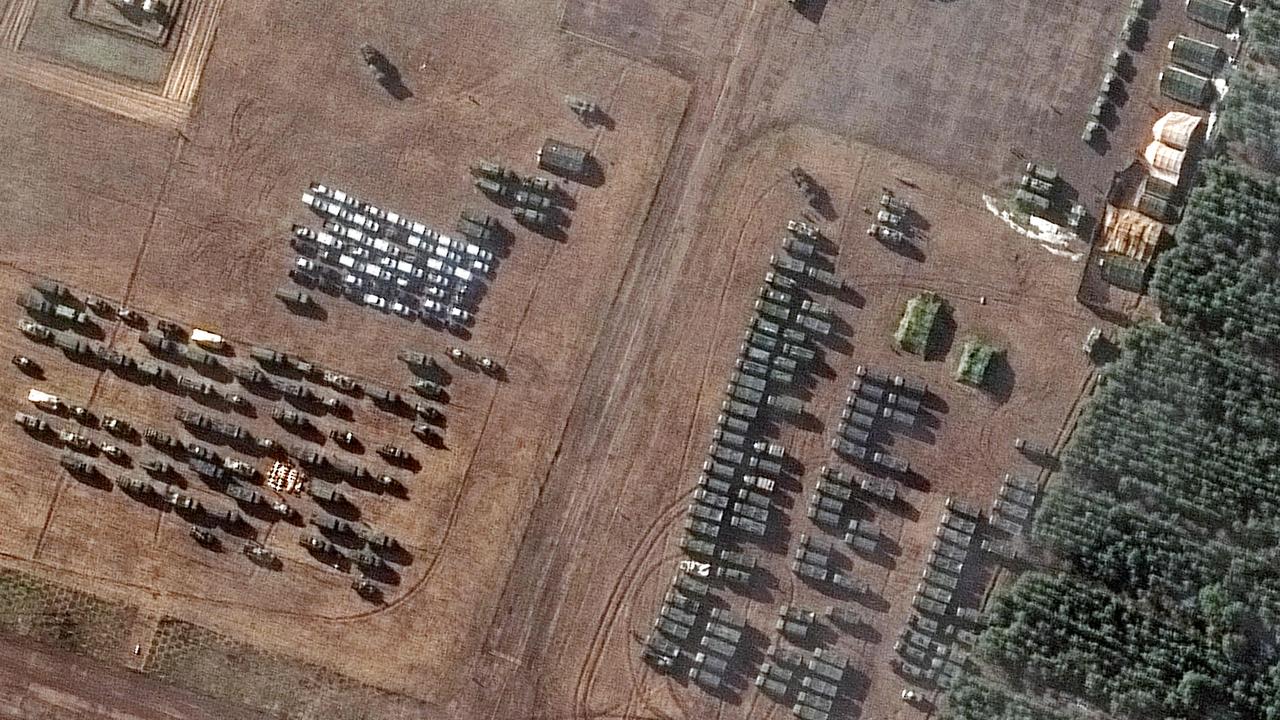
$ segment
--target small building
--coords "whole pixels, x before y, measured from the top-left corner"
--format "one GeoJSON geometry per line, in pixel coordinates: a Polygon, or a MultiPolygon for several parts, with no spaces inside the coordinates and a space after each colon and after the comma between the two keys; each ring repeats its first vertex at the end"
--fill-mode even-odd
{"type": "Polygon", "coordinates": [[[1184,35],[1178,35],[1169,45],[1171,63],[1202,75],[1212,76],[1220,70],[1226,58],[1225,53],[1216,45],[1198,40],[1184,35]]]}
{"type": "Polygon", "coordinates": [[[1148,145],[1143,154],[1150,175],[1175,186],[1179,185],[1182,177],[1183,166],[1186,156],[1186,151],[1177,149],[1157,140],[1148,145]]]}
{"type": "Polygon", "coordinates": [[[1195,21],[1208,27],[1227,33],[1235,24],[1238,13],[1238,2],[1234,0],[1187,0],[1187,13],[1195,21]]]}
{"type": "Polygon", "coordinates": [[[1204,107],[1210,101],[1212,89],[1211,79],[1172,65],[1165,67],[1159,77],[1160,91],[1162,95],[1195,107],[1204,107]]]}
{"type": "Polygon", "coordinates": [[[539,167],[565,176],[578,176],[584,174],[588,168],[590,154],[588,150],[552,139],[547,139],[537,153],[537,160],[539,167]]]}
{"type": "Polygon", "coordinates": [[[1164,228],[1160,222],[1135,210],[1118,208],[1108,205],[1105,212],[1102,236],[1102,251],[1109,254],[1123,256],[1142,264],[1150,262],[1162,238],[1164,228]]]}
{"type": "Polygon", "coordinates": [[[1143,214],[1164,223],[1176,222],[1179,212],[1178,206],[1168,200],[1145,192],[1138,201],[1137,210],[1143,214]]]}
{"type": "Polygon", "coordinates": [[[1178,150],[1187,150],[1197,141],[1197,133],[1204,119],[1197,115],[1175,111],[1167,113],[1153,124],[1153,139],[1178,150]]]}

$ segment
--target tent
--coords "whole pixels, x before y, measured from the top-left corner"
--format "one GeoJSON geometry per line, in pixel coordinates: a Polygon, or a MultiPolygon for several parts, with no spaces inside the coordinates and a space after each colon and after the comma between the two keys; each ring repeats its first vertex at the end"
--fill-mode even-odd
{"type": "Polygon", "coordinates": [[[1149,174],[1163,181],[1173,185],[1180,184],[1183,163],[1186,155],[1185,151],[1173,147],[1157,140],[1149,144],[1144,152],[1144,158],[1148,167],[1149,174]]]}
{"type": "Polygon", "coordinates": [[[1238,7],[1238,3],[1233,0],[1187,0],[1187,12],[1190,17],[1197,22],[1223,32],[1229,31],[1235,23],[1238,7]]]}
{"type": "Polygon", "coordinates": [[[1159,77],[1159,85],[1161,94],[1183,103],[1197,107],[1204,107],[1211,98],[1211,82],[1208,78],[1171,65],[1165,67],[1159,77]]]}
{"type": "Polygon", "coordinates": [[[1102,252],[1121,255],[1141,263],[1148,263],[1153,256],[1163,234],[1163,224],[1135,210],[1118,208],[1107,205],[1104,218],[1102,252]]]}
{"type": "Polygon", "coordinates": [[[1203,75],[1212,76],[1220,69],[1225,59],[1225,54],[1218,46],[1183,35],[1179,35],[1169,43],[1170,59],[1173,64],[1203,75]]]}
{"type": "Polygon", "coordinates": [[[1186,150],[1191,146],[1196,132],[1203,119],[1200,116],[1175,111],[1166,114],[1154,123],[1152,132],[1154,140],[1179,150],[1186,150]]]}

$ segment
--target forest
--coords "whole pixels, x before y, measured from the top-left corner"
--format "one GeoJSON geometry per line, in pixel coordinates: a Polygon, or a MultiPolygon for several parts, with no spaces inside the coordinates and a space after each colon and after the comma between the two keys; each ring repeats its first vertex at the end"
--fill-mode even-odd
{"type": "Polygon", "coordinates": [[[1244,52],[1220,106],[1212,151],[1200,162],[1173,245],[1158,256],[1151,291],[1160,314],[1125,331],[1117,358],[1099,369],[1097,384],[1050,479],[1030,537],[1031,562],[1014,581],[1002,587],[987,608],[987,626],[967,675],[942,698],[942,716],[951,720],[1062,720],[1085,717],[1280,720],[1280,396],[1280,0],[1258,0],[1247,15],[1244,52]]]}

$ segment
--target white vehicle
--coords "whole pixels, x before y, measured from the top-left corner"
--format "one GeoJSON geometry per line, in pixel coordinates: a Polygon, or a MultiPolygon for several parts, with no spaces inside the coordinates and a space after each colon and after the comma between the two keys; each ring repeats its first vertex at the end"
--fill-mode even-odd
{"type": "Polygon", "coordinates": [[[314,208],[319,208],[323,201],[318,198],[312,193],[304,192],[302,195],[302,202],[307,205],[314,208]]]}
{"type": "Polygon", "coordinates": [[[699,577],[709,577],[711,569],[710,564],[698,562],[693,560],[681,560],[678,565],[680,570],[699,577]]]}
{"type": "Polygon", "coordinates": [[[344,244],[332,235],[326,232],[320,232],[316,234],[316,242],[326,247],[340,250],[344,244]]]}
{"type": "Polygon", "coordinates": [[[448,290],[437,285],[429,285],[423,290],[423,294],[431,298],[444,299],[448,297],[452,294],[448,290]]]}
{"type": "Polygon", "coordinates": [[[340,191],[334,191],[332,194],[333,199],[341,203],[350,203],[350,198],[345,192],[338,190],[340,191]]]}
{"type": "Polygon", "coordinates": [[[397,225],[403,225],[404,220],[401,216],[394,212],[387,212],[385,218],[387,222],[397,225]]]}
{"type": "Polygon", "coordinates": [[[413,222],[410,226],[412,233],[419,236],[423,235],[429,231],[429,228],[422,224],[417,222],[413,222]]]}
{"type": "Polygon", "coordinates": [[[367,259],[370,257],[367,249],[362,247],[352,246],[346,250],[354,257],[363,259],[367,259]]]}
{"type": "Polygon", "coordinates": [[[353,289],[357,290],[365,287],[365,279],[349,274],[343,277],[343,283],[353,289]]]}
{"type": "Polygon", "coordinates": [[[338,257],[338,265],[351,269],[355,269],[356,261],[354,257],[345,254],[338,257]]]}
{"type": "Polygon", "coordinates": [[[305,271],[314,271],[316,268],[316,264],[312,260],[305,258],[297,258],[294,263],[298,269],[305,271]]]}
{"type": "Polygon", "coordinates": [[[447,313],[447,309],[445,305],[435,300],[429,299],[424,299],[421,303],[422,312],[437,315],[443,315],[447,313]]]}
{"type": "Polygon", "coordinates": [[[40,408],[52,411],[60,410],[64,405],[62,400],[56,396],[33,388],[29,390],[28,396],[28,400],[40,408]]]}
{"type": "Polygon", "coordinates": [[[340,232],[350,240],[359,243],[363,243],[366,239],[366,235],[358,228],[342,226],[340,232]]]}
{"type": "Polygon", "coordinates": [[[294,235],[301,239],[314,241],[318,238],[315,230],[299,225],[294,225],[292,229],[294,235]]]}
{"type": "Polygon", "coordinates": [[[472,319],[471,313],[457,306],[451,306],[448,311],[449,319],[453,322],[461,324],[468,324],[472,319]]]}
{"type": "Polygon", "coordinates": [[[219,334],[215,333],[199,328],[193,328],[190,333],[190,340],[200,345],[213,348],[221,348],[224,344],[224,338],[219,334]]]}
{"type": "Polygon", "coordinates": [[[452,275],[460,280],[465,284],[470,284],[474,277],[471,271],[464,268],[458,267],[452,269],[452,275]]]}
{"type": "Polygon", "coordinates": [[[313,183],[310,188],[311,192],[320,195],[331,195],[331,190],[326,186],[319,183],[313,183]]]}
{"type": "Polygon", "coordinates": [[[363,296],[363,302],[366,304],[379,309],[386,309],[386,303],[385,299],[375,294],[369,293],[363,296]]]}
{"type": "Polygon", "coordinates": [[[407,245],[415,249],[421,249],[427,244],[426,239],[420,235],[414,234],[409,236],[406,242],[407,245]]]}
{"type": "Polygon", "coordinates": [[[375,265],[371,264],[366,264],[363,269],[363,272],[367,275],[376,280],[390,281],[394,279],[394,275],[390,271],[382,269],[375,265]]]}
{"type": "Polygon", "coordinates": [[[397,301],[390,306],[390,311],[400,316],[410,318],[415,318],[418,314],[418,310],[414,308],[397,301]]]}

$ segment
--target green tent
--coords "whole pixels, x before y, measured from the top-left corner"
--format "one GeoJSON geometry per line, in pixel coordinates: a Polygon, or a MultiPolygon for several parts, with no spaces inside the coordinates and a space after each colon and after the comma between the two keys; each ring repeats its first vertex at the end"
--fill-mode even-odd
{"type": "Polygon", "coordinates": [[[1183,103],[1197,107],[1204,107],[1211,97],[1211,81],[1205,77],[1171,65],[1165,67],[1160,76],[1159,80],[1161,94],[1183,103]]]}
{"type": "Polygon", "coordinates": [[[1218,46],[1183,35],[1179,35],[1169,43],[1171,63],[1205,76],[1212,76],[1220,69],[1225,59],[1225,54],[1218,46]]]}
{"type": "Polygon", "coordinates": [[[1224,32],[1229,31],[1234,25],[1238,9],[1238,3],[1233,0],[1187,0],[1187,14],[1195,21],[1214,29],[1224,32]]]}

